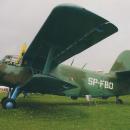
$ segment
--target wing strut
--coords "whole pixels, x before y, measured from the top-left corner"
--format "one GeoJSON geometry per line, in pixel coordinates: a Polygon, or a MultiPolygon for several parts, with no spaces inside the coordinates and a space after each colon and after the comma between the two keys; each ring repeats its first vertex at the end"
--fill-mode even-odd
{"type": "Polygon", "coordinates": [[[53,60],[55,49],[54,47],[51,47],[48,53],[47,59],[43,70],[43,74],[48,74],[48,72],[49,72],[51,68],[51,64],[53,60]]]}

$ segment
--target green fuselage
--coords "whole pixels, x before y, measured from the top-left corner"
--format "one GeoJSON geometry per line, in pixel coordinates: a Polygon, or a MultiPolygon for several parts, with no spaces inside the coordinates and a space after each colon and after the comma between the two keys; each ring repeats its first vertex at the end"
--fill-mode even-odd
{"type": "MultiPolygon", "coordinates": [[[[115,73],[109,73],[105,74],[100,72],[96,72],[85,70],[84,70],[61,64],[62,65],[60,65],[49,73],[50,76],[56,77],[56,78],[76,86],[77,87],[67,90],[63,91],[64,95],[69,96],[82,97],[86,95],[91,95],[94,97],[106,97],[115,96],[126,95],[130,93],[130,89],[129,85],[130,83],[130,79],[129,77],[118,79],[115,73]]],[[[29,68],[25,67],[16,66],[4,64],[0,64],[0,85],[2,85],[10,87],[23,86],[33,75],[33,70],[29,68]]],[[[41,93],[44,93],[44,86],[42,91],[42,89],[41,88],[41,93]]],[[[39,89],[37,85],[37,89],[39,89]]]]}
{"type": "Polygon", "coordinates": [[[117,78],[116,74],[114,73],[107,73],[97,72],[85,70],[80,69],[68,66],[60,65],[51,73],[58,78],[59,78],[77,86],[79,91],[76,89],[70,91],[74,93],[74,95],[77,91],[77,96],[91,95],[94,97],[108,97],[112,96],[125,95],[130,93],[130,89],[129,85],[130,83],[130,79],[129,77],[125,78],[120,78],[122,79],[117,78]]]}

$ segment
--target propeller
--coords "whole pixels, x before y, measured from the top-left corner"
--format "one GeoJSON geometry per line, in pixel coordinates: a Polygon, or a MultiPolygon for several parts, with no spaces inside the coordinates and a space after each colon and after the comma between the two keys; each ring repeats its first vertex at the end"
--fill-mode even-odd
{"type": "Polygon", "coordinates": [[[18,55],[18,59],[17,59],[16,63],[19,63],[21,60],[27,49],[27,44],[25,43],[21,45],[20,50],[18,55]]]}

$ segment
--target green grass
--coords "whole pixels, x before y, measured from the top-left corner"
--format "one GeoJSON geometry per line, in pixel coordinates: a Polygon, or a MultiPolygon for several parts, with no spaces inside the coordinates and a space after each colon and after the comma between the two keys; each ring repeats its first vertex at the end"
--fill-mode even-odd
{"type": "MultiPolygon", "coordinates": [[[[13,110],[6,110],[2,109],[2,106],[0,106],[0,130],[130,130],[130,96],[126,96],[121,98],[125,101],[123,105],[116,105],[114,102],[114,98],[107,100],[95,99],[93,100],[97,103],[88,104],[85,99],[72,100],[67,97],[63,97],[47,95],[31,95],[28,97],[24,99],[21,95],[17,100],[17,102],[18,108],[13,110]]],[[[0,98],[2,98],[4,94],[0,94],[0,98]]]]}

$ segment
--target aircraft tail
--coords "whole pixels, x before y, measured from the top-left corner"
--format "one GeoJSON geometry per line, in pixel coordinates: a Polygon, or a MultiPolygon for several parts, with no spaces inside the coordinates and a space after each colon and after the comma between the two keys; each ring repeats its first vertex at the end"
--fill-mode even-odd
{"type": "Polygon", "coordinates": [[[117,72],[130,71],[130,50],[125,50],[127,51],[124,51],[120,54],[115,62],[112,67],[110,71],[111,72],[117,72]]]}

